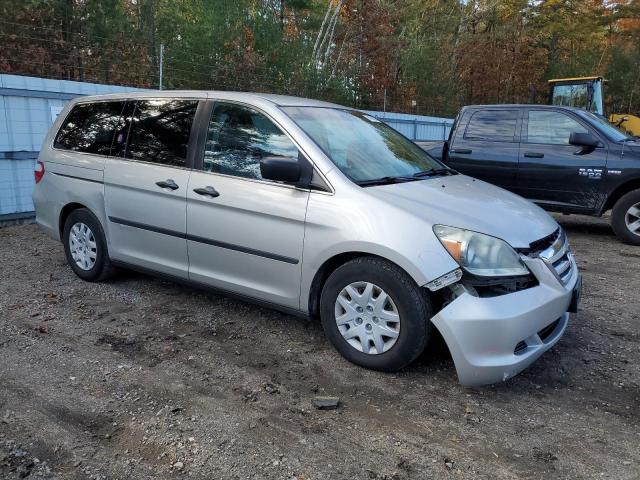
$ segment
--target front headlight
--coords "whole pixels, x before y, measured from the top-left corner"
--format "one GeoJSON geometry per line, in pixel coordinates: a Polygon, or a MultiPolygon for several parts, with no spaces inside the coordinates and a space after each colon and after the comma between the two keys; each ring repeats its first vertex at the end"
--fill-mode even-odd
{"type": "Polygon", "coordinates": [[[441,225],[434,225],[434,232],[442,244],[461,267],[473,275],[487,277],[517,276],[530,274],[528,270],[515,250],[506,242],[495,237],[463,229],[441,225]]]}

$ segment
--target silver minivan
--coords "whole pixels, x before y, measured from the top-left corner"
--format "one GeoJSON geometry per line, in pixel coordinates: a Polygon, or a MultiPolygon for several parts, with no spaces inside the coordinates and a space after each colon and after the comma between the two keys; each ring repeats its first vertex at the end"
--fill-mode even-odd
{"type": "Polygon", "coordinates": [[[546,212],[520,197],[447,168],[390,127],[363,112],[319,101],[276,95],[225,92],[171,91],[81,98],[71,102],[57,119],[46,139],[37,162],[34,198],[38,223],[48,234],[62,241],[69,264],[78,277],[88,281],[106,280],[116,267],[130,268],[225,292],[296,314],[320,319],[329,340],[344,357],[355,364],[382,371],[395,371],[408,365],[426,349],[437,328],[451,352],[461,384],[477,385],[504,380],[520,372],[559,340],[579,302],[581,279],[563,230],[546,212]]]}

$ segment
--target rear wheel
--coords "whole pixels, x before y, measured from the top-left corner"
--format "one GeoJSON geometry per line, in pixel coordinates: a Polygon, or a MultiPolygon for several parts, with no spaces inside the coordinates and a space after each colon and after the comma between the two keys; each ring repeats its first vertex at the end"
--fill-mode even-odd
{"type": "Polygon", "coordinates": [[[622,240],[633,245],[640,245],[640,189],[628,193],[618,200],[613,209],[612,214],[612,227],[617,236],[622,240]]]}
{"type": "Polygon", "coordinates": [[[395,265],[385,260],[373,257],[361,257],[346,263],[334,271],[326,281],[321,296],[321,319],[325,333],[333,345],[347,360],[367,368],[384,371],[397,371],[415,360],[427,346],[431,331],[431,305],[426,295],[405,272],[395,265]]]}
{"type": "Polygon", "coordinates": [[[65,222],[63,229],[63,242],[67,260],[75,274],[84,280],[93,282],[106,280],[111,276],[113,269],[108,254],[104,232],[99,221],[95,215],[87,209],[82,208],[71,212],[65,222]]]}

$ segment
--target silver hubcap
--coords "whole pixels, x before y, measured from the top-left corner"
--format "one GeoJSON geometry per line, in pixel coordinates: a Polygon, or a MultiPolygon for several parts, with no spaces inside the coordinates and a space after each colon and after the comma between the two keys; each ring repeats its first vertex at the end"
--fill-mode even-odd
{"type": "Polygon", "coordinates": [[[376,285],[368,282],[354,282],[342,289],[335,302],[335,317],[338,328],[344,339],[354,348],[366,354],[381,354],[391,349],[396,342],[400,331],[400,319],[396,305],[388,294],[382,289],[376,285]]]}
{"type": "Polygon", "coordinates": [[[70,231],[69,240],[70,253],[77,266],[86,271],[91,269],[95,264],[97,257],[97,246],[94,235],[90,228],[84,223],[78,222],[73,225],[70,231]]]}
{"type": "Polygon", "coordinates": [[[629,208],[625,216],[625,223],[628,229],[634,234],[640,236],[640,203],[637,203],[629,208]]]}

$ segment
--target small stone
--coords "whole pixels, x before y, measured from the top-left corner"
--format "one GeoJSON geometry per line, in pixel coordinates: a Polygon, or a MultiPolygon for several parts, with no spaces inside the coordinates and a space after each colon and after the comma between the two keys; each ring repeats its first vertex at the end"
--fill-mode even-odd
{"type": "Polygon", "coordinates": [[[184,463],[180,461],[173,463],[173,468],[177,469],[178,470],[182,470],[184,467],[184,463]]]}
{"type": "Polygon", "coordinates": [[[17,448],[11,452],[12,455],[19,458],[24,457],[26,457],[28,454],[29,453],[21,448],[17,448]]]}
{"type": "Polygon", "coordinates": [[[266,393],[270,394],[279,393],[279,390],[273,384],[269,383],[267,383],[264,388],[266,392],[266,393]]]}
{"type": "Polygon", "coordinates": [[[330,410],[337,409],[339,404],[339,397],[319,396],[314,398],[313,404],[316,409],[323,410],[330,410]]]}

